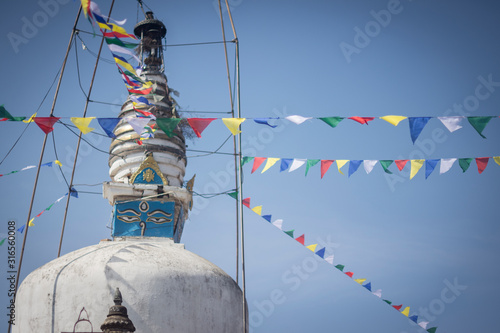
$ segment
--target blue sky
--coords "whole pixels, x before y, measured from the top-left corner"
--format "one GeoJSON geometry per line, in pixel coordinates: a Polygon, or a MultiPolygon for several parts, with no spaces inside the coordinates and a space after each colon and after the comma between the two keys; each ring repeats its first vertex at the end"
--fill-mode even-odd
{"type": "MultiPolygon", "coordinates": [[[[499,116],[500,93],[500,38],[499,5],[488,1],[293,1],[231,0],[231,6],[240,43],[242,116],[247,117],[276,117],[296,114],[309,117],[340,116],[431,116],[460,115],[458,109],[470,116],[499,116]],[[485,97],[471,105],[478,93],[485,97]],[[494,82],[486,88],[484,80],[494,82]]],[[[394,176],[386,175],[378,164],[368,176],[362,168],[349,178],[338,173],[334,164],[322,180],[318,163],[305,178],[303,169],[280,173],[277,165],[265,173],[250,174],[251,165],[244,166],[244,197],[251,197],[251,206],[263,205],[263,213],[284,220],[284,230],[295,229],[296,236],[306,233],[306,244],[324,243],[335,264],[342,264],[358,278],[367,278],[389,301],[411,307],[410,313],[426,317],[442,332],[497,332],[496,309],[500,233],[497,208],[500,167],[491,160],[484,173],[479,175],[474,161],[466,174],[456,165],[442,176],[437,169],[426,181],[423,169],[410,182],[408,166],[400,173],[393,164],[394,176]]],[[[247,296],[252,332],[314,331],[383,332],[422,332],[410,321],[330,265],[316,260],[313,254],[248,209],[245,214],[247,296]]],[[[410,139],[407,119],[395,127],[378,119],[364,126],[346,119],[334,129],[315,119],[298,126],[285,120],[275,120],[276,130],[247,121],[242,126],[243,153],[248,156],[323,159],[401,159],[499,156],[500,123],[497,117],[486,127],[483,140],[465,121],[463,129],[450,134],[438,120],[432,118],[414,145],[410,139]]],[[[28,116],[35,112],[60,68],[79,3],[61,0],[45,10],[37,1],[9,2],[0,14],[2,73],[0,102],[15,116],[28,116]],[[36,31],[23,30],[26,22],[37,23],[36,31]],[[13,33],[24,38],[22,43],[12,43],[13,33]]],[[[181,93],[178,101],[185,111],[230,111],[229,97],[222,44],[166,48],[165,57],[169,85],[181,93]]],[[[235,202],[226,195],[208,199],[197,198],[182,239],[187,249],[203,256],[235,277],[235,202]]],[[[145,2],[168,27],[167,44],[221,41],[220,21],[215,1],[151,1],[145,2]]],[[[64,254],[109,237],[110,205],[98,194],[83,194],[71,201],[63,247],[64,254]]],[[[60,203],[37,219],[29,233],[22,276],[56,257],[65,202],[60,203]]],[[[186,179],[196,174],[195,190],[199,193],[221,192],[235,188],[229,155],[189,158],[186,179]]],[[[4,223],[14,218],[20,227],[26,220],[35,173],[34,169],[0,178],[3,191],[1,207],[4,223]]],[[[85,98],[79,88],[75,52],[72,48],[54,115],[65,117],[82,115],[85,98]]],[[[43,134],[33,123],[0,168],[0,174],[38,163],[43,134]]],[[[74,184],[97,184],[108,180],[107,155],[83,144],[74,184]]],[[[128,95],[113,64],[100,62],[92,100],[121,104],[128,95]]],[[[32,216],[38,213],[68,191],[58,169],[44,168],[41,173],[32,216]]],[[[214,151],[230,134],[219,120],[207,127],[201,139],[188,141],[189,149],[214,151]]],[[[56,150],[68,178],[77,138],[60,125],[55,125],[56,150]]],[[[0,157],[4,157],[26,125],[2,122],[0,157]]],[[[118,1],[111,17],[130,19],[125,26],[130,32],[138,17],[136,1],[118,1]]],[[[77,42],[77,49],[82,86],[87,90],[95,58],[77,42]]],[[[91,102],[87,116],[116,117],[118,108],[91,102]]],[[[84,137],[101,150],[108,151],[110,140],[90,133],[84,137]]],[[[83,33],[79,34],[90,51],[97,52],[99,39],[83,33]]],[[[38,115],[48,116],[55,89],[51,90],[38,115]]],[[[55,160],[54,145],[49,136],[44,162],[55,160]]],[[[100,192],[102,187],[79,185],[78,191],[100,192]]],[[[81,18],[77,28],[90,31],[89,22],[81,18]]],[[[228,46],[233,76],[234,44],[228,46]]],[[[5,281],[0,284],[4,303],[7,288],[5,281]]],[[[220,151],[232,152],[231,139],[220,151]]],[[[97,2],[105,13],[110,1],[97,2]]],[[[1,247],[2,261],[6,263],[6,246],[1,247]]],[[[230,26],[226,24],[228,39],[233,38],[230,26]]],[[[185,117],[209,115],[186,112],[185,117]]],[[[111,60],[108,50],[103,50],[103,58],[111,60]]]]}

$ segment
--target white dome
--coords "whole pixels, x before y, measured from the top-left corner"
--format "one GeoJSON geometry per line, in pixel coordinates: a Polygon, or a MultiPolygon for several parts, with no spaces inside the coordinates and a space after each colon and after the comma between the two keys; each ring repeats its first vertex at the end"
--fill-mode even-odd
{"type": "MultiPolygon", "coordinates": [[[[31,273],[22,283],[16,299],[16,324],[13,328],[13,332],[21,333],[28,332],[71,332],[80,312],[84,306],[95,331],[99,332],[113,301],[114,290],[118,287],[123,295],[123,305],[127,307],[129,317],[135,325],[137,333],[167,332],[172,333],[203,332],[229,333],[243,332],[242,292],[232,278],[212,263],[185,249],[183,245],[174,243],[169,239],[144,238],[130,239],[122,241],[109,241],[77,250],[50,262],[31,273]]],[[[82,323],[76,331],[91,330],[82,323]]]]}

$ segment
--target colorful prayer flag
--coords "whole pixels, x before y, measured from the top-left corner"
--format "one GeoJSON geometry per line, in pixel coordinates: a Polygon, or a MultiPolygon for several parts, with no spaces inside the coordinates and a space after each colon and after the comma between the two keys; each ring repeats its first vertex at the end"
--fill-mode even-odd
{"type": "Polygon", "coordinates": [[[307,176],[310,166],[311,167],[315,165],[319,162],[321,161],[318,159],[308,159],[306,163],[305,177],[306,176],[307,176]]]}
{"type": "Polygon", "coordinates": [[[311,117],[305,117],[298,115],[291,115],[284,118],[298,125],[302,124],[303,122],[307,120],[312,119],[311,117]]]}
{"type": "Polygon", "coordinates": [[[482,133],[486,126],[493,117],[489,116],[490,117],[467,117],[467,118],[469,122],[482,138],[486,138],[482,133]]]}
{"type": "Polygon", "coordinates": [[[251,172],[252,173],[254,173],[266,159],[265,157],[255,157],[254,159],[253,166],[251,172]]]}
{"type": "Polygon", "coordinates": [[[236,134],[241,133],[241,130],[239,130],[240,125],[247,119],[245,118],[222,118],[223,123],[224,123],[229,130],[233,135],[238,135],[236,134]]]}
{"type": "Polygon", "coordinates": [[[412,160],[410,161],[411,165],[410,179],[412,179],[418,172],[423,165],[424,161],[425,161],[424,159],[420,159],[418,160],[412,160]]]}
{"type": "Polygon", "coordinates": [[[389,116],[384,116],[379,118],[383,120],[384,120],[391,124],[395,126],[396,126],[403,120],[408,118],[403,116],[387,115],[389,116]]]}
{"type": "Polygon", "coordinates": [[[87,134],[93,131],[96,128],[90,128],[89,125],[92,120],[96,118],[94,117],[85,117],[87,118],[79,117],[71,117],[70,119],[73,124],[84,134],[87,134]]]}
{"type": "Polygon", "coordinates": [[[321,180],[325,174],[333,163],[335,161],[333,160],[321,160],[321,180]]]}
{"type": "Polygon", "coordinates": [[[201,134],[212,121],[216,119],[217,118],[187,118],[187,120],[189,124],[199,139],[200,137],[201,139],[201,134]]]}
{"type": "Polygon", "coordinates": [[[376,118],[372,117],[360,117],[354,116],[356,117],[348,117],[350,118],[347,118],[355,121],[361,124],[368,124],[369,121],[372,121],[376,118]]]}
{"type": "Polygon", "coordinates": [[[156,122],[159,128],[169,137],[173,137],[174,135],[174,131],[181,120],[180,118],[158,118],[157,117],[156,122]]]}
{"type": "Polygon", "coordinates": [[[410,133],[413,144],[414,143],[427,123],[431,117],[408,117],[409,121],[410,133]]]}
{"type": "Polygon", "coordinates": [[[333,128],[334,128],[345,118],[341,117],[320,117],[322,118],[318,118],[333,128]]]}
{"type": "Polygon", "coordinates": [[[348,177],[349,177],[358,170],[359,167],[363,161],[361,160],[350,160],[349,164],[348,177]]]}
{"type": "Polygon", "coordinates": [[[267,158],[266,164],[261,172],[262,173],[263,173],[273,166],[276,162],[280,160],[280,158],[267,158]]]}
{"type": "Polygon", "coordinates": [[[33,120],[45,134],[47,134],[53,131],[53,127],[56,122],[61,118],[59,117],[35,117],[33,120]]]}

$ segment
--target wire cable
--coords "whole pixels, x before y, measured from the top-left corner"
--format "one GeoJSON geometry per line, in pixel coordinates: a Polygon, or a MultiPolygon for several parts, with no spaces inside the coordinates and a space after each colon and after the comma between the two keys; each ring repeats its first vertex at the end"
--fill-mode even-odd
{"type": "Polygon", "coordinates": [[[81,81],[79,65],[78,53],[77,51],[78,47],[76,43],[76,39],[74,39],[75,48],[74,46],[75,53],[76,63],[77,74],[79,86],[87,101],[89,99],[88,95],[85,92],[82,86],[81,81]]]}
{"type": "MultiPolygon", "coordinates": [[[[59,160],[58,153],[57,155],[56,143],[54,131],[52,131],[51,134],[52,134],[52,138],[54,151],[55,156],[57,160],[59,160]]],[[[65,176],[63,171],[62,170],[61,166],[58,165],[58,167],[64,180],[69,190],[70,186],[65,176]]]]}

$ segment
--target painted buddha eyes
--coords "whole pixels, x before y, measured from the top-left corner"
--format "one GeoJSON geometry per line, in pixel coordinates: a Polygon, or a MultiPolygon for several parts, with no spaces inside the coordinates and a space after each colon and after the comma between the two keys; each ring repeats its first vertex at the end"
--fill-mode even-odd
{"type": "Polygon", "coordinates": [[[117,219],[118,219],[126,223],[140,222],[141,221],[140,214],[133,209],[129,208],[122,211],[117,210],[118,213],[122,215],[117,215],[117,219]],[[127,214],[128,215],[123,215],[123,214],[127,214]]]}
{"type": "MultiPolygon", "coordinates": [[[[167,213],[161,210],[156,210],[147,213],[147,217],[145,222],[151,222],[157,224],[161,224],[165,223],[172,222],[171,213],[167,213]]],[[[122,211],[116,211],[121,215],[117,215],[117,219],[126,223],[141,222],[141,214],[133,209],[129,208],[122,211]]]]}
{"type": "Polygon", "coordinates": [[[148,217],[145,222],[152,222],[156,224],[160,224],[170,222],[172,221],[172,217],[171,219],[172,214],[171,213],[167,213],[161,210],[154,210],[154,211],[147,213],[148,217]]]}

